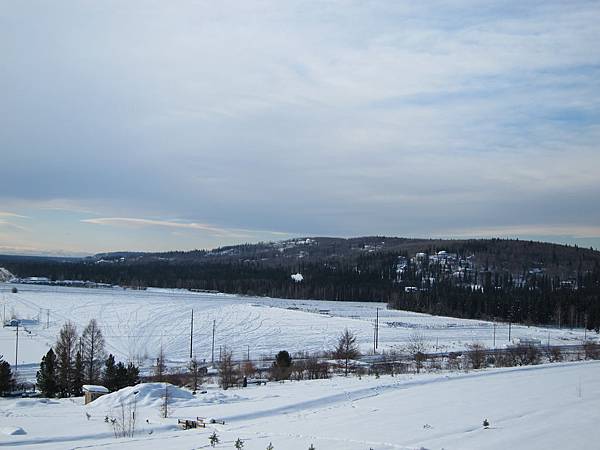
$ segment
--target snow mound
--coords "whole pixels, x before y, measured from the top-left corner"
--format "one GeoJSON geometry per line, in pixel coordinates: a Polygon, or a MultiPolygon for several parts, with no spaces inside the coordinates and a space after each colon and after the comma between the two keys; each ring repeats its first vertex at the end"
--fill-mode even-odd
{"type": "Polygon", "coordinates": [[[135,401],[138,407],[157,407],[162,404],[166,389],[168,390],[169,404],[175,406],[183,406],[191,401],[196,403],[196,400],[192,393],[168,383],[142,383],[134,386],[127,387],[115,392],[104,395],[89,404],[88,407],[101,408],[108,410],[119,408],[123,404],[127,405],[135,401]]]}
{"type": "Polygon", "coordinates": [[[13,435],[23,435],[27,434],[23,428],[19,427],[2,427],[4,428],[0,428],[0,433],[10,436],[13,435]]]}

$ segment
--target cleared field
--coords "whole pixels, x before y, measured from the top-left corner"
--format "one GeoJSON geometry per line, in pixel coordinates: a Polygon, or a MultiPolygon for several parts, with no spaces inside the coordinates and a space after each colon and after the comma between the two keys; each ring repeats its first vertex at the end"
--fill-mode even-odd
{"type": "MultiPolygon", "coordinates": [[[[373,323],[379,308],[380,326],[379,349],[402,348],[413,333],[423,334],[432,352],[459,349],[472,342],[481,342],[491,348],[494,344],[494,327],[496,348],[508,344],[508,324],[443,317],[387,309],[384,303],[352,302],[333,302],[245,297],[231,295],[195,293],[181,290],[149,289],[145,291],[115,289],[93,289],[20,285],[16,294],[10,292],[12,285],[0,283],[0,311],[6,311],[7,319],[14,315],[25,322],[25,330],[20,329],[19,364],[23,366],[23,373],[34,373],[42,356],[53,343],[62,324],[67,321],[75,323],[80,332],[91,318],[95,318],[101,327],[107,343],[107,350],[123,360],[133,360],[143,365],[150,364],[162,344],[170,364],[182,364],[189,355],[190,315],[194,309],[194,352],[198,358],[210,361],[213,321],[215,325],[215,343],[217,358],[220,347],[226,346],[233,350],[236,358],[244,358],[249,350],[252,357],[269,356],[282,349],[292,352],[330,350],[345,327],[354,331],[364,353],[372,351],[373,323]]],[[[584,330],[553,329],[512,325],[512,341],[524,337],[533,337],[552,344],[574,344],[583,341],[584,330]]],[[[14,361],[15,330],[11,327],[0,328],[0,351],[10,363],[14,361]]]]}

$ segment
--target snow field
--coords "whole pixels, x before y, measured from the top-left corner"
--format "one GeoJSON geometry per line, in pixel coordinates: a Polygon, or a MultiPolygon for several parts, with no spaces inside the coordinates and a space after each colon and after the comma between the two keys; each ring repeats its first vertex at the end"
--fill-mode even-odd
{"type": "Polygon", "coordinates": [[[208,387],[208,393],[190,397],[189,393],[175,388],[171,418],[161,419],[159,410],[161,383],[143,385],[110,394],[84,407],[81,398],[53,400],[33,399],[0,399],[0,430],[22,428],[26,435],[0,435],[0,447],[17,447],[25,449],[73,449],[77,448],[130,449],[192,449],[209,448],[208,437],[215,430],[222,441],[216,448],[231,448],[238,437],[245,441],[245,450],[264,449],[271,441],[276,449],[306,450],[312,442],[318,450],[415,449],[580,449],[595,448],[600,436],[597,405],[600,400],[600,362],[594,361],[487,370],[465,373],[406,375],[394,377],[337,377],[327,380],[275,383],[247,388],[222,391],[215,387],[208,387]],[[115,439],[103,418],[122,400],[128,401],[135,390],[139,391],[137,433],[134,438],[115,439]],[[177,419],[193,419],[197,416],[225,419],[225,425],[210,425],[205,429],[181,430],[176,427],[177,419]],[[489,429],[483,429],[482,422],[486,417],[490,422],[489,429]],[[217,395],[218,401],[205,401],[217,395]]]}
{"type": "MultiPolygon", "coordinates": [[[[279,350],[315,352],[332,349],[344,327],[354,331],[364,354],[372,351],[373,323],[379,307],[380,326],[379,350],[403,347],[414,332],[423,335],[431,351],[463,350],[471,342],[482,342],[488,347],[493,347],[494,326],[491,322],[435,316],[387,309],[384,303],[292,300],[197,293],[180,290],[149,289],[145,291],[114,289],[94,289],[25,285],[18,285],[19,293],[10,293],[11,284],[0,283],[0,311],[28,322],[20,332],[19,355],[22,377],[32,379],[41,358],[54,343],[60,327],[68,320],[75,323],[80,333],[91,318],[98,320],[106,341],[106,350],[125,362],[130,360],[147,367],[151,365],[161,345],[171,366],[183,365],[189,356],[190,314],[194,309],[194,352],[200,360],[211,361],[212,326],[215,322],[215,356],[217,360],[220,348],[227,347],[234,351],[234,358],[243,359],[249,350],[251,358],[272,357],[279,350]]],[[[552,344],[577,344],[583,341],[583,330],[563,330],[512,325],[512,338],[533,337],[552,344]]],[[[15,356],[15,328],[0,328],[0,352],[13,365],[15,356]]],[[[496,347],[508,345],[508,324],[496,324],[496,347]]]]}

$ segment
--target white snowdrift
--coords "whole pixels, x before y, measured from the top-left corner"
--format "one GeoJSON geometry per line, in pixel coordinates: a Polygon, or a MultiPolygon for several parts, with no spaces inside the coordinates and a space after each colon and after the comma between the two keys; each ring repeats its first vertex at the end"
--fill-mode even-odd
{"type": "Polygon", "coordinates": [[[168,383],[143,383],[131,387],[127,387],[113,393],[102,396],[88,405],[87,407],[107,409],[105,410],[117,409],[123,404],[127,405],[136,401],[137,407],[159,407],[164,400],[165,390],[168,388],[169,404],[175,406],[180,406],[197,402],[192,393],[168,383]]]}

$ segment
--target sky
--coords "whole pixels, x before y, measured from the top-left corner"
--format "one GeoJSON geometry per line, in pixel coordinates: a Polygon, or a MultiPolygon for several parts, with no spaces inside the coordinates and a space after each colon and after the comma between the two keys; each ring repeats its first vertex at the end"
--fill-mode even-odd
{"type": "Polygon", "coordinates": [[[279,240],[297,236],[512,237],[600,247],[600,2],[596,1],[337,1],[129,1],[0,0],[0,253],[80,255],[106,251],[194,249],[248,242],[279,240]]]}

